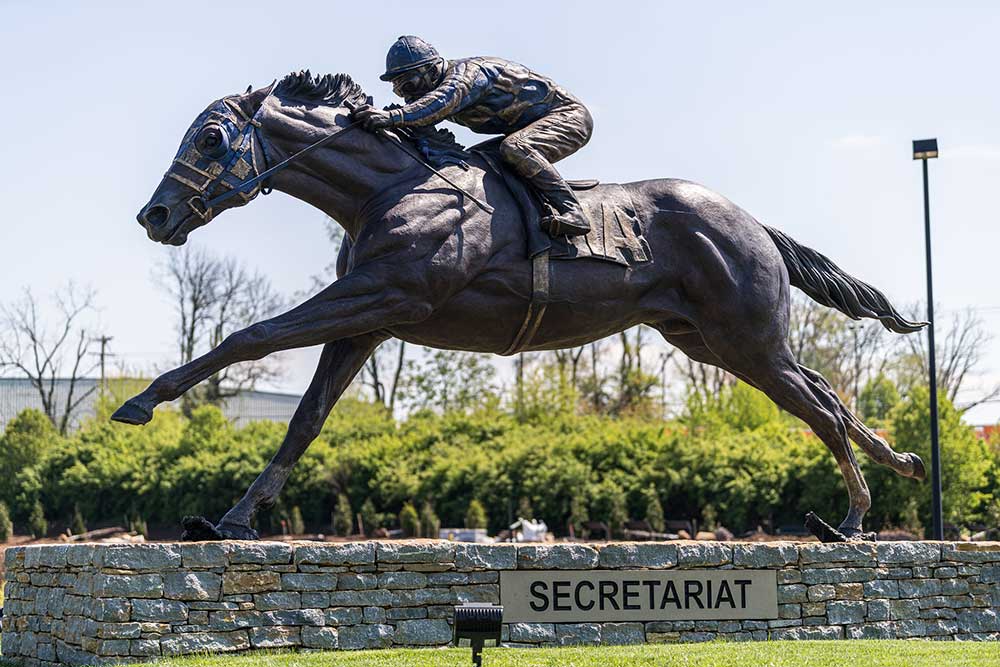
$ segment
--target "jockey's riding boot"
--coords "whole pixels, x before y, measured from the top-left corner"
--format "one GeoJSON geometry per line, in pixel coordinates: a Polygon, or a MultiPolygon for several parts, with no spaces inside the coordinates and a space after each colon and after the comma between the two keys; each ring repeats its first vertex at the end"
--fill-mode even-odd
{"type": "Polygon", "coordinates": [[[543,216],[540,222],[543,229],[552,237],[563,235],[571,236],[584,235],[590,233],[590,224],[583,210],[571,188],[553,167],[550,165],[531,177],[530,181],[546,204],[554,210],[554,214],[543,216]]]}

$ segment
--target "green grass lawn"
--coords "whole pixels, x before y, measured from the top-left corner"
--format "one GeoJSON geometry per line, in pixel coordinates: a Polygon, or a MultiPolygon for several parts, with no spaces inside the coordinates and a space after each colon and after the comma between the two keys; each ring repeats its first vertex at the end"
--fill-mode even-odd
{"type": "MultiPolygon", "coordinates": [[[[1000,645],[993,643],[938,642],[918,640],[914,641],[794,641],[739,643],[716,643],[623,647],[540,649],[486,649],[484,667],[835,667],[1000,667],[1000,645]]],[[[189,657],[164,660],[154,663],[159,667],[461,667],[471,664],[469,649],[426,649],[312,653],[255,653],[236,656],[189,657]]]]}

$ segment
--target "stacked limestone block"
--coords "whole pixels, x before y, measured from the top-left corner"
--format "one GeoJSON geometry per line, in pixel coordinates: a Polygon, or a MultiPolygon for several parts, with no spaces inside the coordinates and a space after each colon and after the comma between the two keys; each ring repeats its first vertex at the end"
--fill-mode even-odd
{"type": "Polygon", "coordinates": [[[230,652],[264,648],[343,649],[448,645],[454,605],[466,602],[500,602],[499,572],[503,570],[686,569],[774,569],[777,573],[779,618],[770,620],[544,624],[514,623],[504,626],[504,641],[511,646],[642,643],[674,641],[925,637],[984,640],[1000,640],[1000,543],[758,544],[684,542],[594,545],[469,545],[431,541],[332,544],[241,542],[129,545],[67,545],[11,548],[6,551],[6,594],[2,644],[4,659],[26,667],[132,661],[199,652],[230,652]]]}

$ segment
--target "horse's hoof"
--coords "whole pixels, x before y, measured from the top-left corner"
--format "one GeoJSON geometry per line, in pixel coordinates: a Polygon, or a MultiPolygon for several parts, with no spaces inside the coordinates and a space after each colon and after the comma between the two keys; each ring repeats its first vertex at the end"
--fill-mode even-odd
{"type": "Polygon", "coordinates": [[[111,417],[111,421],[134,425],[144,425],[151,421],[153,416],[151,411],[147,410],[135,402],[133,398],[126,402],[113,413],[111,417]]]}
{"type": "Polygon", "coordinates": [[[224,539],[221,533],[214,527],[212,523],[203,517],[197,516],[187,516],[182,519],[182,524],[184,531],[181,537],[181,541],[218,541],[224,539]]]}
{"type": "Polygon", "coordinates": [[[814,513],[809,511],[805,518],[805,527],[823,543],[828,543],[847,542],[849,538],[839,530],[832,527],[814,513]]]}
{"type": "Polygon", "coordinates": [[[926,480],[926,470],[922,459],[916,454],[911,452],[905,455],[910,459],[913,467],[913,471],[909,476],[915,479],[922,481],[926,480]]]}
{"type": "Polygon", "coordinates": [[[260,539],[257,531],[248,526],[239,525],[225,522],[222,522],[214,529],[222,536],[218,539],[252,541],[257,541],[260,539]]]}
{"type": "Polygon", "coordinates": [[[838,532],[846,537],[846,541],[853,542],[858,542],[862,541],[873,542],[877,540],[877,534],[874,532],[865,532],[858,528],[850,528],[842,525],[838,528],[838,532]]]}

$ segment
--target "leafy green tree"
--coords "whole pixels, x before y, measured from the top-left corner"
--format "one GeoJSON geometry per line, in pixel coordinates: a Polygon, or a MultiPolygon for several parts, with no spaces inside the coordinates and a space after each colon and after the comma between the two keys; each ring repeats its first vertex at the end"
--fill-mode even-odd
{"type": "Polygon", "coordinates": [[[49,418],[43,412],[33,409],[26,409],[9,422],[0,441],[0,501],[7,503],[15,518],[26,519],[39,496],[41,481],[38,477],[38,465],[47,451],[60,447],[61,438],[49,418]]]}
{"type": "Polygon", "coordinates": [[[148,529],[147,522],[140,516],[136,514],[129,518],[127,524],[130,532],[147,537],[148,537],[148,529]]]}
{"type": "Polygon", "coordinates": [[[374,531],[382,526],[383,516],[377,509],[371,497],[367,497],[362,505],[359,513],[364,527],[364,531],[366,535],[371,535],[374,531]]]}
{"type": "Polygon", "coordinates": [[[0,501],[0,544],[7,542],[13,535],[13,526],[7,505],[0,501]]]}
{"type": "Polygon", "coordinates": [[[571,496],[568,521],[568,525],[572,526],[575,536],[581,538],[585,538],[585,524],[590,521],[587,506],[587,500],[580,492],[571,496]]]}
{"type": "Polygon", "coordinates": [[[75,535],[81,535],[87,532],[87,529],[84,518],[80,510],[79,505],[74,505],[74,512],[70,524],[70,531],[75,535]]]}
{"type": "Polygon", "coordinates": [[[340,493],[337,497],[337,502],[335,510],[332,517],[332,526],[335,534],[341,536],[349,536],[353,533],[354,519],[349,500],[345,493],[340,493]]]}
{"type": "Polygon", "coordinates": [[[495,396],[496,389],[493,383],[496,371],[485,355],[448,350],[434,350],[407,374],[406,383],[401,389],[403,397],[409,405],[421,409],[427,408],[443,412],[455,410],[465,411],[485,403],[495,396]]]}
{"type": "Polygon", "coordinates": [[[708,502],[702,509],[701,514],[702,524],[700,530],[714,531],[719,527],[718,513],[714,505],[708,502]]]}
{"type": "MultiPolygon", "coordinates": [[[[406,504],[414,499],[419,519],[424,499],[434,499],[432,513],[449,526],[464,525],[473,499],[490,498],[487,527],[496,533],[521,516],[544,519],[556,533],[581,535],[582,524],[590,518],[610,522],[618,535],[626,517],[657,518],[653,494],[672,519],[703,519],[706,506],[713,505],[719,523],[737,532],[763,526],[801,525],[802,517],[810,509],[827,518],[845,514],[847,498],[837,465],[825,446],[801,423],[763,403],[753,389],[724,390],[715,402],[703,401],[682,421],[649,420],[639,415],[615,417],[550,410],[518,415],[493,403],[445,413],[418,411],[397,423],[382,406],[347,397],[333,412],[321,433],[291,473],[277,509],[261,514],[260,531],[277,528],[273,520],[297,506],[306,524],[327,524],[335,507],[343,529],[354,523],[349,498],[358,499],[366,532],[394,523],[406,504]]],[[[32,454],[14,478],[0,478],[17,504],[8,501],[15,522],[24,521],[42,499],[42,517],[71,517],[77,508],[90,524],[143,518],[151,524],[175,525],[183,514],[221,515],[236,503],[280,445],[286,429],[282,423],[256,422],[240,427],[228,423],[216,408],[203,406],[186,418],[179,410],[165,409],[144,429],[133,429],[94,418],[63,439],[41,420],[18,419],[0,439],[2,447],[14,438],[32,454]]],[[[963,523],[983,522],[1000,495],[1000,448],[974,443],[957,414],[942,412],[947,507],[958,507],[963,523]],[[956,493],[965,509],[948,499],[956,493]]],[[[904,525],[908,500],[919,498],[919,522],[927,526],[925,488],[859,457],[866,468],[875,504],[867,526],[904,525]]],[[[925,445],[903,444],[915,431],[902,416],[903,403],[892,411],[896,449],[920,452],[925,445]]]]}
{"type": "Polygon", "coordinates": [[[403,507],[399,515],[399,524],[404,536],[408,538],[416,538],[421,537],[421,519],[418,512],[412,503],[407,502],[403,507]]]}
{"type": "Polygon", "coordinates": [[[43,538],[47,535],[48,529],[48,523],[45,517],[44,509],[40,500],[36,500],[28,519],[28,523],[29,531],[34,538],[43,538]]]}
{"type": "Polygon", "coordinates": [[[484,505],[477,499],[473,499],[469,504],[465,517],[464,524],[467,529],[482,529],[487,527],[488,523],[488,518],[484,505]]]}
{"type": "Polygon", "coordinates": [[[751,431],[768,424],[780,423],[782,419],[779,409],[768,397],[758,390],[741,382],[727,387],[722,387],[716,395],[707,395],[701,392],[693,392],[689,395],[686,406],[685,421],[695,428],[701,428],[746,431],[751,431]]]}
{"type": "Polygon", "coordinates": [[[571,376],[562,365],[569,360],[564,356],[557,356],[554,364],[549,357],[540,357],[525,362],[523,354],[518,356],[517,380],[511,407],[519,420],[525,422],[534,422],[550,418],[553,412],[553,406],[564,406],[565,410],[573,411],[580,401],[581,394],[571,380],[571,376]]]}
{"type": "MultiPolygon", "coordinates": [[[[946,397],[940,394],[938,404],[942,486],[942,500],[945,522],[960,526],[970,525],[983,519],[990,499],[988,474],[993,464],[988,444],[977,438],[973,429],[962,421],[961,414],[946,397]]],[[[870,487],[876,490],[872,514],[885,524],[900,525],[903,513],[911,499],[916,499],[919,507],[919,523],[925,526],[931,525],[931,486],[900,477],[887,468],[865,461],[870,487]]],[[[915,387],[907,398],[893,410],[891,418],[891,438],[897,451],[917,453],[929,468],[930,454],[929,409],[929,393],[926,387],[915,387]]]]}
{"type": "Polygon", "coordinates": [[[424,537],[437,538],[440,533],[441,522],[433,507],[429,501],[425,501],[420,513],[420,519],[421,533],[424,537]]]}
{"type": "Polygon", "coordinates": [[[905,507],[901,513],[898,523],[899,527],[919,537],[925,536],[924,526],[921,521],[919,503],[916,497],[911,497],[907,502],[905,507]]]}
{"type": "Polygon", "coordinates": [[[870,426],[879,426],[885,423],[892,411],[899,402],[900,396],[895,384],[884,374],[881,373],[866,383],[859,395],[858,402],[858,408],[859,416],[864,420],[868,421],[870,426]]]}
{"type": "Polygon", "coordinates": [[[297,505],[293,506],[288,518],[288,524],[291,535],[303,535],[306,530],[301,508],[297,505]]]}
{"type": "Polygon", "coordinates": [[[656,405],[652,391],[658,384],[660,378],[644,370],[642,366],[642,353],[645,328],[641,325],[631,330],[620,332],[618,336],[621,348],[621,354],[616,374],[614,378],[618,395],[610,406],[610,413],[617,415],[655,416],[656,412],[656,405]],[[629,337],[629,331],[634,331],[633,337],[629,337]]]}
{"type": "Polygon", "coordinates": [[[665,519],[663,507],[655,488],[651,485],[646,488],[644,496],[646,506],[645,511],[645,519],[654,532],[663,532],[665,529],[665,519]]]}
{"type": "Polygon", "coordinates": [[[517,513],[517,518],[528,519],[534,519],[535,516],[531,501],[527,496],[521,496],[518,502],[517,513]]]}
{"type": "Polygon", "coordinates": [[[620,536],[624,529],[624,525],[628,518],[626,506],[626,495],[621,487],[610,479],[606,479],[594,490],[591,513],[594,518],[605,523],[611,532],[612,536],[620,536]]]}

